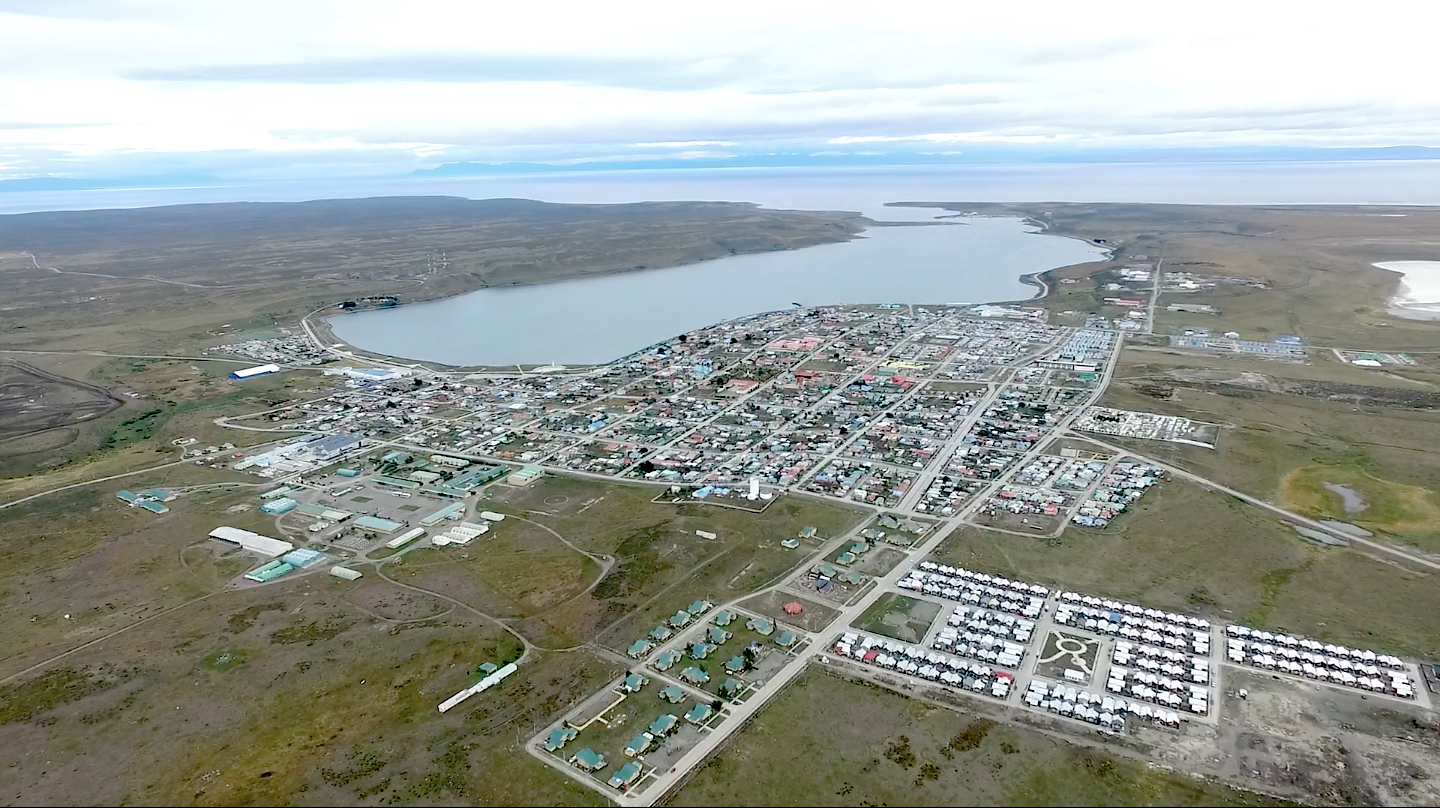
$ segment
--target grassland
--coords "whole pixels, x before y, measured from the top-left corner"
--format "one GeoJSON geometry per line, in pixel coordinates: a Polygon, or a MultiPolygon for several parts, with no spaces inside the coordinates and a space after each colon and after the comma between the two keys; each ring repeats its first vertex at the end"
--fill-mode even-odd
{"type": "MultiPolygon", "coordinates": [[[[479,662],[518,659],[523,648],[513,634],[442,598],[398,588],[369,569],[356,583],[310,574],[258,588],[228,589],[225,584],[255,561],[202,538],[215,523],[273,533],[273,520],[251,509],[232,513],[234,504],[254,501],[253,489],[209,489],[184,495],[160,517],[125,507],[100,486],[54,494],[3,511],[9,534],[28,538],[0,545],[0,626],[10,639],[0,657],[0,676],[15,674],[89,641],[100,641],[68,658],[0,682],[0,748],[14,751],[0,770],[0,787],[27,802],[246,804],[596,804],[598,797],[525,754],[524,741],[624,669],[585,646],[627,617],[671,612],[698,597],[738,597],[797,561],[790,551],[770,554],[768,546],[810,524],[830,536],[863,518],[857,512],[811,501],[782,499],[764,516],[728,509],[653,504],[651,489],[551,478],[518,493],[551,510],[523,515],[549,524],[569,541],[612,558],[612,585],[592,596],[601,569],[503,502],[487,503],[517,515],[460,555],[457,548],[409,555],[385,571],[505,620],[538,646],[564,648],[562,652],[531,651],[504,685],[443,716],[434,705],[474,680],[479,662]],[[695,528],[720,533],[714,543],[695,536],[695,528]]],[[[135,486],[173,483],[216,472],[186,464],[138,478],[135,486]]]]}
{"type": "Polygon", "coordinates": [[[1440,456],[1429,449],[1440,444],[1440,413],[1428,408],[1387,405],[1370,400],[1347,401],[1274,392],[1275,384],[1295,377],[1281,374],[1309,372],[1312,376],[1325,371],[1272,365],[1248,372],[1247,386],[1198,379],[1187,370],[1177,379],[1176,366],[1156,359],[1155,355],[1127,352],[1103,405],[1184,416],[1223,425],[1215,450],[1172,443],[1106,439],[1275,503],[1298,505],[1310,513],[1364,523],[1384,540],[1432,551],[1440,550],[1440,524],[1434,519],[1434,492],[1440,489],[1440,456]],[[1346,515],[1336,502],[1308,497],[1295,487],[1316,475],[1336,484],[1348,480],[1369,490],[1377,511],[1346,515]],[[1171,385],[1160,398],[1144,393],[1163,381],[1171,385]]]}
{"type": "Polygon", "coordinates": [[[765,210],[749,204],[704,202],[619,205],[561,205],[519,200],[468,200],[451,197],[396,197],[292,203],[194,205],[132,210],[38,213],[0,217],[0,240],[9,252],[0,256],[8,304],[0,347],[50,349],[132,349],[131,353],[167,353],[204,344],[222,323],[238,331],[262,331],[321,306],[371,295],[396,295],[406,301],[448,296],[488,286],[536,283],[637,269],[668,267],[734,254],[795,248],[850,239],[867,223],[856,214],[765,210]]]}
{"type": "MultiPolygon", "coordinates": [[[[1149,261],[1164,257],[1165,269],[1209,276],[1261,279],[1268,288],[1222,284],[1211,291],[1166,296],[1162,301],[1212,304],[1222,312],[1214,316],[1157,311],[1156,333],[1167,333],[1176,326],[1199,325],[1216,330],[1236,330],[1249,337],[1296,333],[1314,345],[1394,350],[1433,350],[1440,323],[1398,319],[1386,313],[1386,300],[1397,290],[1399,275],[1372,266],[1381,261],[1438,258],[1433,235],[1440,229],[1440,211],[1422,207],[1347,207],[1091,204],[999,205],[943,202],[949,209],[1026,216],[1044,224],[1051,233],[1104,242],[1115,250],[1116,264],[1144,255],[1149,261]]],[[[1104,265],[1095,263],[1045,274],[1048,279],[1072,278],[1079,283],[1051,285],[1052,293],[1039,303],[1054,312],[1098,310],[1109,293],[1087,279],[1104,265]]]]}
{"type": "Polygon", "coordinates": [[[1074,746],[1031,730],[924,704],[873,686],[846,681],[830,674],[811,670],[775,699],[740,737],[702,767],[670,800],[671,805],[1278,805],[1270,798],[1157,768],[1104,751],[1074,746]]]}
{"type": "Polygon", "coordinates": [[[585,551],[614,559],[609,572],[584,596],[552,604],[544,615],[515,623],[520,630],[542,630],[570,637],[596,638],[618,652],[680,609],[701,597],[720,604],[771,584],[801,563],[805,556],[778,544],[808,526],[816,527],[820,536],[833,537],[858,524],[866,516],[856,509],[795,497],[782,497],[761,514],[700,504],[669,505],[651,502],[655,488],[608,485],[570,478],[549,477],[527,489],[503,491],[489,507],[516,512],[552,529],[585,551]],[[695,531],[716,533],[716,540],[701,538],[695,531]]]}

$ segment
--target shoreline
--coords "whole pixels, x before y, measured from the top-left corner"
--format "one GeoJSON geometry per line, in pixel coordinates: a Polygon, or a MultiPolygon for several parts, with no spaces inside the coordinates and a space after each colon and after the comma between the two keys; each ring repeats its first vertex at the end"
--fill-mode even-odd
{"type": "Polygon", "coordinates": [[[1387,313],[1398,318],[1415,321],[1440,321],[1440,260],[1399,260],[1372,263],[1376,268],[1400,274],[1395,292],[1386,299],[1387,313]]]}
{"type": "MultiPolygon", "coordinates": [[[[680,336],[676,334],[603,363],[562,365],[541,363],[510,365],[455,365],[442,362],[389,355],[361,348],[339,337],[330,326],[330,320],[349,312],[324,313],[325,308],[306,315],[302,320],[328,350],[343,353],[342,361],[364,362],[436,372],[510,375],[586,373],[622,362],[633,356],[653,349],[680,336]]],[[[1017,275],[1016,281],[1036,290],[1030,297],[957,304],[949,303],[914,303],[933,307],[962,309],[975,306],[1037,303],[1049,297],[1056,287],[1052,273],[1078,266],[1113,261],[1116,250],[1109,245],[1099,245],[1075,236],[1051,232],[1047,223],[1025,215],[984,214],[964,218],[983,218],[1013,220],[1033,229],[1035,235],[1046,235],[1078,241],[1089,247],[1104,250],[1104,255],[1096,260],[1053,267],[1045,270],[1017,275]]],[[[881,222],[862,217],[869,227],[961,225],[965,222],[881,222]]],[[[482,289],[540,285],[546,284],[506,284],[486,287],[433,298],[419,298],[404,302],[400,306],[464,296],[482,289]]],[[[880,306],[882,301],[868,301],[809,306],[805,309],[880,306]]],[[[772,309],[714,322],[702,328],[729,322],[738,322],[775,313],[786,309],[772,309]]],[[[672,269],[703,264],[705,260],[671,267],[653,269],[672,269]]],[[[850,236],[844,243],[865,237],[862,230],[850,236]]],[[[620,273],[604,273],[604,275],[629,274],[637,270],[627,270],[620,273]]],[[[910,206],[905,203],[886,203],[897,206],[910,206]]],[[[765,252],[782,252],[790,250],[773,250],[765,252]]]]}

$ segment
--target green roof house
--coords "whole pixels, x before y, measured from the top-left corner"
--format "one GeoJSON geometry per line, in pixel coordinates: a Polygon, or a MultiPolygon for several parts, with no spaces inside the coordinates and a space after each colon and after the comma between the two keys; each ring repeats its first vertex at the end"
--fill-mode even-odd
{"type": "Polygon", "coordinates": [[[707,641],[712,644],[716,645],[720,645],[725,643],[734,635],[730,632],[718,627],[711,627],[707,633],[707,641]]]}
{"type": "Polygon", "coordinates": [[[732,699],[739,695],[746,687],[745,683],[741,680],[734,678],[728,678],[720,685],[719,692],[722,697],[732,699]]]}
{"type": "Polygon", "coordinates": [[[708,600],[700,599],[691,603],[687,610],[691,616],[698,616],[710,610],[713,606],[708,600]]]}
{"type": "Polygon", "coordinates": [[[622,682],[621,688],[624,692],[629,693],[637,692],[646,684],[650,681],[648,677],[638,673],[633,673],[626,676],[622,682]]]}
{"type": "Polygon", "coordinates": [[[640,777],[643,770],[640,764],[632,761],[623,766],[609,779],[608,784],[613,788],[623,790],[634,784],[640,777]]]}
{"type": "Polygon", "coordinates": [[[578,731],[573,728],[566,726],[562,726],[552,731],[546,740],[544,744],[546,751],[555,752],[561,749],[564,745],[578,736],[578,731]]]}
{"type": "Polygon", "coordinates": [[[654,644],[650,641],[646,639],[638,639],[627,648],[627,654],[633,658],[639,658],[650,652],[654,648],[654,644]]]}
{"type": "Polygon", "coordinates": [[[726,610],[722,610],[715,613],[713,617],[713,621],[716,626],[723,627],[728,626],[735,619],[735,615],[731,612],[726,610]]]}
{"type": "Polygon", "coordinates": [[[479,665],[477,669],[477,674],[483,676],[488,676],[499,670],[499,666],[492,662],[487,661],[479,665]]]}
{"type": "Polygon", "coordinates": [[[748,620],[746,624],[749,629],[763,636],[768,636],[775,631],[775,625],[774,621],[763,617],[755,617],[748,620]]]}
{"type": "Polygon", "coordinates": [[[661,738],[665,737],[675,729],[679,724],[679,720],[675,715],[666,713],[656,718],[648,727],[648,733],[656,738],[661,738]]]}
{"type": "Polygon", "coordinates": [[[700,703],[695,706],[685,714],[685,720],[693,724],[700,725],[710,718],[713,713],[713,709],[707,704],[700,703]]]}
{"type": "Polygon", "coordinates": [[[705,671],[695,666],[684,668],[679,677],[689,683],[697,685],[707,683],[711,677],[705,671]]]}
{"type": "Polygon", "coordinates": [[[670,638],[673,634],[669,627],[661,625],[651,631],[649,635],[650,639],[656,642],[662,642],[670,638]]]}
{"type": "Polygon", "coordinates": [[[789,538],[783,540],[780,542],[781,546],[787,549],[794,549],[798,548],[800,544],[800,540],[796,538],[789,538]]]}
{"type": "Polygon", "coordinates": [[[834,559],[834,563],[839,565],[846,566],[850,565],[857,559],[854,553],[846,551],[840,554],[834,559]]]}
{"type": "Polygon", "coordinates": [[[600,754],[587,747],[579,751],[571,758],[570,762],[574,765],[587,771],[595,771],[604,768],[606,764],[605,758],[600,754]]]}
{"type": "Polygon", "coordinates": [[[657,657],[653,664],[656,669],[662,671],[667,670],[680,660],[683,655],[679,650],[672,649],[664,652],[657,657]]]}
{"type": "Polygon", "coordinates": [[[691,659],[701,660],[706,658],[716,649],[715,645],[705,642],[695,642],[690,647],[689,651],[691,659]]]}
{"type": "Polygon", "coordinates": [[[673,685],[668,685],[659,692],[660,698],[673,704],[677,704],[683,702],[687,696],[686,692],[680,687],[673,685]]]}
{"type": "Polygon", "coordinates": [[[644,732],[640,732],[633,737],[624,749],[624,754],[629,757],[635,757],[642,754],[649,749],[652,744],[653,740],[652,736],[648,733],[644,732]]]}
{"type": "Polygon", "coordinates": [[[788,648],[792,646],[796,643],[797,639],[796,635],[792,632],[788,631],[783,631],[775,638],[775,643],[781,647],[788,648]]]}
{"type": "Polygon", "coordinates": [[[727,673],[736,674],[743,672],[748,667],[746,659],[743,655],[735,655],[725,662],[724,667],[727,673]]]}
{"type": "Polygon", "coordinates": [[[690,613],[684,610],[680,610],[669,619],[669,625],[673,628],[679,629],[687,625],[692,621],[692,617],[690,613]]]}

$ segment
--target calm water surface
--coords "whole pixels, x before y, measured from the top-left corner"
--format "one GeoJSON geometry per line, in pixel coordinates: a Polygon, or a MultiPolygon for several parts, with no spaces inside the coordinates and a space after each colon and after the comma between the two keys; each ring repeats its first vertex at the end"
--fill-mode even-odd
{"type": "MultiPolygon", "coordinates": [[[[546,286],[484,291],[446,301],[341,317],[332,321],[341,337],[369,349],[400,356],[463,364],[603,362],[681,332],[721,320],[802,303],[909,301],[974,302],[1029,297],[1017,275],[1092,259],[1094,250],[1078,242],[1028,234],[1016,222],[973,222],[966,227],[871,229],[864,240],[791,252],[729,258],[681,269],[636,273],[546,286]]],[[[739,169],[631,171],[519,176],[383,178],[257,182],[189,188],[0,193],[0,213],[228,201],[285,201],[389,195],[443,194],[473,198],[520,197],[556,202],[630,202],[646,200],[744,200],[772,207],[849,210],[892,221],[929,218],[935,211],[884,209],[884,201],[1057,201],[1207,204],[1440,204],[1440,161],[1359,161],[1353,162],[984,165],[853,169],[739,169]]]]}
{"type": "MultiPolygon", "coordinates": [[[[882,302],[971,303],[1030,298],[1036,289],[1018,282],[1019,275],[1094,260],[1105,253],[1078,240],[1039,235],[1015,219],[969,219],[957,225],[870,228],[860,240],[796,250],[729,257],[671,269],[633,272],[544,285],[486,289],[443,300],[336,316],[328,322],[338,337],[361,348],[388,355],[457,365],[592,364],[605,363],[679,334],[721,321],[799,305],[882,302]]],[[[910,211],[928,218],[938,211],[910,211]]]]}

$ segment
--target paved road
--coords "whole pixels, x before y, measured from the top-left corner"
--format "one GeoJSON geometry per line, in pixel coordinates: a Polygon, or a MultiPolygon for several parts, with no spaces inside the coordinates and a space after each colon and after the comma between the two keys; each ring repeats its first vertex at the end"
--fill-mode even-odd
{"type": "MultiPolygon", "coordinates": [[[[648,806],[661,799],[695,767],[722,745],[730,735],[741,727],[806,668],[810,662],[828,649],[822,635],[813,637],[808,646],[745,702],[731,707],[726,721],[709,733],[670,770],[656,777],[640,795],[632,792],[621,796],[619,800],[624,805],[648,806]]],[[[874,603],[887,593],[895,591],[898,583],[910,569],[914,560],[925,558],[959,527],[1017,470],[1032,457],[1040,453],[1049,441],[1040,441],[1005,474],[993,480],[970,500],[956,516],[942,523],[932,535],[909,550],[907,560],[897,565],[886,575],[874,581],[872,588],[852,605],[843,607],[827,632],[852,624],[874,603]]],[[[1113,375],[1122,347],[1123,335],[1118,335],[1102,380],[1092,391],[1085,404],[1091,403],[1103,393],[1113,375]]],[[[1063,434],[1083,410],[1084,405],[1079,405],[1051,431],[1052,437],[1063,434]]],[[[1001,383],[985,397],[991,401],[1005,385],[1001,383]]]]}
{"type": "Polygon", "coordinates": [[[1131,456],[1143,462],[1162,468],[1174,476],[1190,480],[1270,512],[1284,519],[1352,543],[1405,559],[1406,561],[1440,571],[1440,563],[1405,551],[1392,546],[1362,538],[1284,509],[1278,506],[1159,460],[1105,442],[1090,433],[1073,433],[1077,437],[1119,453],[1131,456]]]}
{"type": "Polygon", "coordinates": [[[1162,256],[1157,262],[1154,271],[1154,283],[1148,307],[1146,333],[1153,335],[1154,331],[1155,313],[1158,301],[1161,295],[1162,283],[1161,279],[1163,275],[1162,269],[1164,260],[1162,256]]]}

